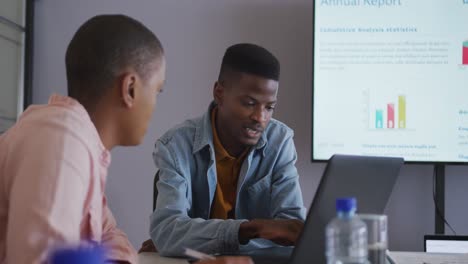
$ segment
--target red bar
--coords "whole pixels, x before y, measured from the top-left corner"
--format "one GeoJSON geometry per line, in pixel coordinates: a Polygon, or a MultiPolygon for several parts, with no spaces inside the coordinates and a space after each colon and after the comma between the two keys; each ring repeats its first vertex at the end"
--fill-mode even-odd
{"type": "Polygon", "coordinates": [[[393,103],[389,103],[388,105],[387,103],[387,128],[391,128],[393,129],[395,125],[394,123],[395,116],[394,105],[393,103]]]}

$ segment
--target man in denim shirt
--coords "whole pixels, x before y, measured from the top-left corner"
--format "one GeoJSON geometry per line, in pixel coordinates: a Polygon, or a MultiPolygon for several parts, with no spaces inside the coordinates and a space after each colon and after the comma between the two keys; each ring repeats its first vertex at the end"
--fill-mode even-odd
{"type": "Polygon", "coordinates": [[[219,77],[214,86],[214,101],[202,117],[186,121],[164,134],[156,143],[154,154],[154,160],[159,172],[157,207],[151,217],[150,236],[160,254],[167,256],[183,256],[184,248],[191,248],[205,252],[227,254],[252,249],[278,245],[288,246],[294,245],[302,229],[305,213],[297,171],[295,164],[297,157],[293,140],[293,131],[284,124],[271,118],[276,104],[279,78],[279,62],[270,52],[259,46],[251,44],[238,44],[228,48],[223,58],[219,77]]]}

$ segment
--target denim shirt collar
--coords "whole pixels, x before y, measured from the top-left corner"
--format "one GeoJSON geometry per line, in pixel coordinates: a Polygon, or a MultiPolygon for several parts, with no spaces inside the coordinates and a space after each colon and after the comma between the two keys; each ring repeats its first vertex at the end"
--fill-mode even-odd
{"type": "MultiPolygon", "coordinates": [[[[200,121],[196,124],[196,128],[193,149],[193,154],[198,152],[207,146],[214,150],[213,135],[211,125],[211,112],[216,105],[216,104],[213,100],[209,106],[207,112],[205,112],[200,121]]],[[[262,133],[261,137],[255,146],[255,149],[259,151],[263,148],[262,155],[265,156],[265,147],[268,142],[266,136],[267,129],[262,133]]]]}

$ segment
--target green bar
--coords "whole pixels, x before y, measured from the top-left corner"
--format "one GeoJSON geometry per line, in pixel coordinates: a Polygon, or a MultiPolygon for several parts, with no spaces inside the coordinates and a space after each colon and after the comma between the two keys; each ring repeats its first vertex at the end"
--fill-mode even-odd
{"type": "Polygon", "coordinates": [[[399,128],[406,128],[406,98],[404,95],[400,95],[398,98],[398,116],[399,120],[398,125],[399,128]]]}
{"type": "Polygon", "coordinates": [[[382,129],[383,127],[383,110],[377,109],[376,111],[376,115],[375,126],[377,129],[382,129]]]}
{"type": "Polygon", "coordinates": [[[468,48],[468,40],[463,42],[463,47],[464,47],[468,48]]]}

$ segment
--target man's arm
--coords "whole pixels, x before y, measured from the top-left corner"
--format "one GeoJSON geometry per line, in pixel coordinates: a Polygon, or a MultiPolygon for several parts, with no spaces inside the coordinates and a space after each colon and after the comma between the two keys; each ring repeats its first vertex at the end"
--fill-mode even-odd
{"type": "Polygon", "coordinates": [[[296,219],[255,219],[250,221],[242,223],[239,230],[239,239],[241,244],[246,244],[252,239],[260,238],[269,240],[279,245],[286,246],[294,246],[296,243],[303,228],[303,221],[296,219]]]}
{"type": "Polygon", "coordinates": [[[150,222],[150,235],[157,248],[161,255],[170,256],[183,256],[184,248],[187,247],[208,253],[219,253],[236,252],[239,248],[238,234],[240,224],[246,220],[221,220],[215,219],[209,220],[198,218],[191,219],[187,214],[191,207],[188,195],[188,179],[191,175],[184,175],[183,170],[179,167],[176,159],[166,145],[162,142],[158,140],[154,154],[154,158],[156,165],[159,169],[158,194],[158,198],[155,212],[152,214],[150,222]]]}
{"type": "Polygon", "coordinates": [[[36,131],[33,137],[14,141],[10,147],[8,158],[8,173],[12,174],[10,178],[8,222],[6,241],[6,263],[41,263],[46,258],[50,246],[68,244],[78,244],[80,240],[80,226],[83,216],[83,212],[86,195],[89,184],[90,159],[88,150],[79,138],[70,133],[66,134],[59,127],[45,128],[36,131]]]}
{"type": "Polygon", "coordinates": [[[102,243],[104,247],[108,250],[108,257],[112,262],[119,263],[137,263],[137,256],[135,250],[129,241],[128,238],[124,232],[117,228],[117,225],[114,217],[110,209],[108,208],[106,198],[104,198],[103,205],[103,228],[102,243]]]}
{"type": "Polygon", "coordinates": [[[302,230],[305,217],[305,209],[303,205],[302,195],[299,183],[299,177],[295,164],[297,159],[297,155],[291,133],[281,144],[276,162],[273,166],[271,202],[271,219],[256,219],[241,224],[239,232],[239,239],[242,244],[246,244],[250,239],[261,238],[270,240],[280,245],[290,246],[295,244],[302,230]]]}
{"type": "Polygon", "coordinates": [[[196,262],[196,264],[254,264],[253,260],[249,257],[243,256],[239,256],[235,257],[219,257],[213,260],[207,260],[196,262]]]}

